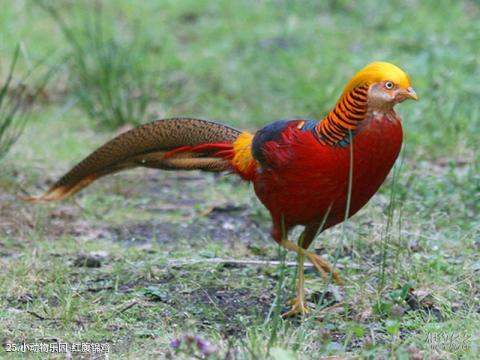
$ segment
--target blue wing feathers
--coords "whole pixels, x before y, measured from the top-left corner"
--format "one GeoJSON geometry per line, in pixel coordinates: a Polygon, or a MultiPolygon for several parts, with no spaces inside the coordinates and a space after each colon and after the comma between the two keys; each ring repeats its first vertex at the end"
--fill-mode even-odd
{"type": "Polygon", "coordinates": [[[265,158],[263,151],[263,145],[267,142],[272,141],[276,141],[287,127],[296,126],[300,123],[304,122],[300,130],[303,131],[309,131],[313,132],[314,127],[318,122],[318,120],[294,119],[282,119],[274,122],[267,125],[256,133],[252,142],[252,153],[254,158],[261,163],[264,162],[265,158]]]}

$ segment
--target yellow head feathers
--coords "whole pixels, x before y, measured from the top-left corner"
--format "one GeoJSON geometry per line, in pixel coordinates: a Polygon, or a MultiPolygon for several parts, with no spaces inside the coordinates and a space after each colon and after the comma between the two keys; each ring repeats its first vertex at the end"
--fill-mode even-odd
{"type": "Polygon", "coordinates": [[[391,81],[403,88],[407,88],[411,86],[411,81],[406,73],[398,67],[390,63],[384,62],[372,62],[354,76],[349,82],[344,89],[344,94],[359,86],[372,84],[372,83],[384,81],[391,81]]]}

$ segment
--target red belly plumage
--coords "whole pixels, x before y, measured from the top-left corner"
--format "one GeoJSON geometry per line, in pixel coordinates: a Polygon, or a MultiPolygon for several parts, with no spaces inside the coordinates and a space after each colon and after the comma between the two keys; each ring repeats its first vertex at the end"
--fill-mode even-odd
{"type": "MultiPolygon", "coordinates": [[[[350,168],[350,146],[342,147],[322,144],[308,131],[302,131],[293,126],[284,131],[281,141],[267,143],[264,147],[272,166],[264,166],[259,169],[253,181],[256,194],[272,215],[273,223],[272,234],[277,241],[281,241],[282,227],[287,231],[297,225],[305,225],[321,222],[331,205],[323,230],[345,220],[350,168]]],[[[399,118],[394,113],[380,117],[368,117],[353,135],[353,164],[351,202],[348,216],[353,216],[374,195],[388,174],[400,152],[402,141],[402,130],[399,118]]]]}

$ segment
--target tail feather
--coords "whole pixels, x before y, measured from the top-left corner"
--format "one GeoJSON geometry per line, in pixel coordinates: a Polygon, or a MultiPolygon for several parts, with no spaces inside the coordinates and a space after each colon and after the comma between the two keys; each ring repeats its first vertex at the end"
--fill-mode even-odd
{"type": "Polygon", "coordinates": [[[233,155],[233,144],[241,133],[239,130],[220,124],[208,121],[196,119],[177,118],[157,121],[140,126],[118,136],[105,144],[85,158],[62,177],[42,196],[24,198],[31,202],[41,202],[59,200],[67,197],[79,191],[101,177],[135,167],[145,167],[169,170],[189,170],[198,169],[208,171],[222,171],[230,168],[233,155]]]}

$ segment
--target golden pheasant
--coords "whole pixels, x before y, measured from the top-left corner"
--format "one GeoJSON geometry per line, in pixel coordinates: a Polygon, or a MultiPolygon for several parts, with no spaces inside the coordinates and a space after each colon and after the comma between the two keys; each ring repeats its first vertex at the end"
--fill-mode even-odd
{"type": "Polygon", "coordinates": [[[308,258],[324,278],[329,272],[337,283],[342,283],[342,279],[327,261],[307,250],[318,233],[343,221],[357,212],[377,191],[392,167],[400,151],[402,142],[402,129],[399,116],[394,110],[394,105],[408,99],[418,100],[407,73],[387,62],[374,62],[362,69],[349,81],[333,109],[322,120],[294,119],[275,121],[253,134],[210,121],[180,118],[160,120],[137,127],[109,141],[84,159],[61,178],[42,196],[28,199],[35,202],[59,200],[74,194],[100,177],[133,167],[145,167],[169,170],[229,171],[252,183],[258,197],[270,212],[272,220],[272,237],[280,245],[298,254],[299,264],[296,296],[291,302],[292,308],[285,315],[305,314],[308,310],[304,294],[304,257],[308,258]],[[288,234],[297,225],[305,226],[297,243],[289,241],[288,234]]]}

